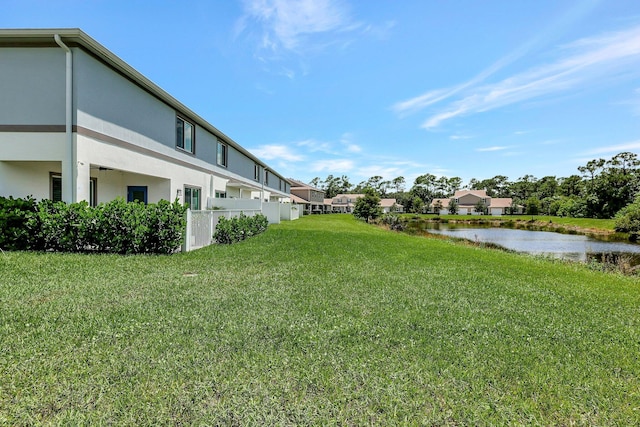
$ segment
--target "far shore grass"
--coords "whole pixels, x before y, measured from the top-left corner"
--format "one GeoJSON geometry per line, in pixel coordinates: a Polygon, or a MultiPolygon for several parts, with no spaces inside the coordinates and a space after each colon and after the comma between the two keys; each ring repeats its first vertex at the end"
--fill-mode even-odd
{"type": "Polygon", "coordinates": [[[533,223],[542,226],[560,226],[571,227],[579,231],[606,234],[611,234],[615,233],[614,227],[615,223],[615,219],[576,218],[539,215],[505,215],[501,216],[479,215],[446,215],[424,214],[415,214],[405,213],[400,216],[408,219],[413,218],[419,218],[429,220],[436,220],[457,221],[462,222],[466,221],[473,222],[490,222],[505,223],[509,222],[522,223],[533,223]]]}
{"type": "Polygon", "coordinates": [[[0,252],[0,425],[69,424],[170,425],[640,425],[640,279],[590,270],[582,266],[388,231],[356,220],[349,214],[309,216],[272,226],[262,235],[232,246],[211,246],[194,252],[169,256],[127,256],[0,252]]]}

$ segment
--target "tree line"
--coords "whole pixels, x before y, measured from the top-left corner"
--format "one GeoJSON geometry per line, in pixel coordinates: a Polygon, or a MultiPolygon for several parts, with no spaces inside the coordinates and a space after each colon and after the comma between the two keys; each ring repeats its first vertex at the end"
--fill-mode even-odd
{"type": "Polygon", "coordinates": [[[354,186],[346,175],[338,176],[328,175],[325,181],[316,176],[309,184],[324,191],[327,198],[332,198],[339,194],[365,193],[365,189],[371,189],[381,197],[393,197],[409,212],[424,212],[434,199],[449,198],[459,189],[486,190],[488,196],[499,198],[513,198],[513,204],[524,206],[526,214],[542,214],[560,216],[602,218],[611,218],[620,210],[633,202],[640,193],[640,161],[635,153],[622,152],[609,159],[594,159],[577,168],[579,173],[566,177],[546,176],[539,179],[532,175],[527,174],[513,181],[502,175],[480,180],[473,178],[464,186],[461,177],[438,177],[429,173],[418,176],[407,191],[405,178],[401,176],[386,181],[380,176],[374,176],[354,186]]]}

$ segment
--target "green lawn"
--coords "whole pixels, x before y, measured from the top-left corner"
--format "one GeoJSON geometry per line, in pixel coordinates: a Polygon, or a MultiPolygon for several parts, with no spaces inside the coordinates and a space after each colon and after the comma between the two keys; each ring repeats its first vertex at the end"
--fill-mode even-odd
{"type": "Polygon", "coordinates": [[[269,227],[266,233],[237,245],[212,247],[173,256],[133,256],[0,253],[0,425],[59,424],[204,425],[638,425],[640,421],[640,280],[591,270],[585,267],[391,232],[358,222],[348,215],[311,216],[269,227]]]}

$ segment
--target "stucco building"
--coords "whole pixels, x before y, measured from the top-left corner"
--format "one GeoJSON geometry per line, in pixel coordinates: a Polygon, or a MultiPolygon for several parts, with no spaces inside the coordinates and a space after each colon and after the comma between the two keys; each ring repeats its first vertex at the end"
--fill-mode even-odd
{"type": "Polygon", "coordinates": [[[178,199],[195,209],[215,205],[215,198],[260,199],[274,202],[289,196],[290,182],[240,145],[79,29],[37,29],[33,30],[0,30],[0,196],[32,197],[70,202],[85,200],[92,205],[119,197],[146,202],[178,199]]]}

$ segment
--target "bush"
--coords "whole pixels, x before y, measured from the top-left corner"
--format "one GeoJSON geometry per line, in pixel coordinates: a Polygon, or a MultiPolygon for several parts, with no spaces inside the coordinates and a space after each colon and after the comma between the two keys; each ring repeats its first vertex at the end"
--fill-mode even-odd
{"type": "MultiPolygon", "coordinates": [[[[13,223],[21,225],[12,227],[3,227],[0,239],[10,237],[9,243],[3,243],[2,247],[13,250],[22,249],[47,250],[66,252],[86,252],[93,251],[125,254],[148,253],[172,253],[180,247],[186,223],[185,217],[186,207],[177,202],[172,203],[162,200],[156,204],[145,205],[137,202],[129,203],[120,198],[96,207],[90,207],[85,201],[69,204],[44,200],[38,203],[30,199],[21,202],[23,217],[2,215],[2,218],[13,218],[13,223]]],[[[12,203],[1,204],[6,207],[12,203]]]]}
{"type": "Polygon", "coordinates": [[[634,202],[621,209],[615,216],[615,220],[614,227],[615,231],[620,232],[628,233],[630,241],[637,241],[640,237],[640,195],[634,201],[634,202]]]}
{"type": "Polygon", "coordinates": [[[382,216],[381,220],[382,224],[387,225],[391,230],[402,231],[405,229],[405,222],[401,219],[399,215],[392,213],[387,213],[382,216]]]}
{"type": "Polygon", "coordinates": [[[96,223],[93,221],[94,213],[85,201],[68,205],[63,202],[53,202],[49,200],[44,200],[39,203],[37,212],[28,223],[33,240],[31,245],[32,249],[49,250],[64,252],[80,252],[90,248],[96,223]]]}
{"type": "Polygon", "coordinates": [[[213,236],[214,241],[220,244],[230,244],[238,242],[259,234],[265,231],[268,226],[268,220],[265,215],[259,214],[252,216],[247,216],[240,212],[240,216],[228,219],[224,217],[220,217],[213,236]]]}
{"type": "Polygon", "coordinates": [[[31,240],[29,230],[27,226],[28,221],[34,214],[37,210],[37,204],[34,198],[19,199],[0,197],[0,248],[8,250],[21,250],[30,249],[31,240]]]}

